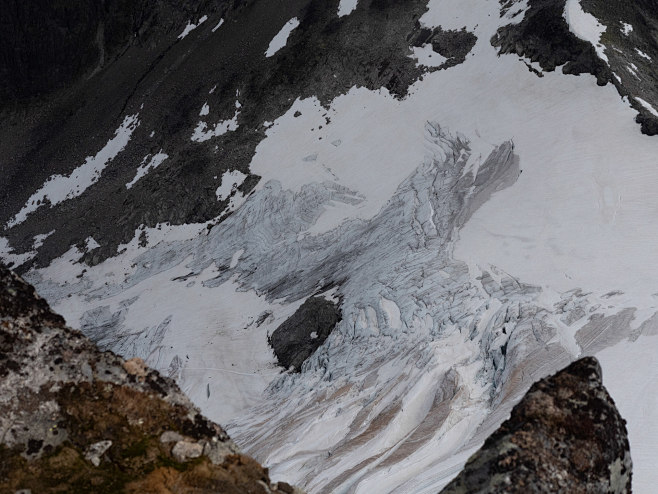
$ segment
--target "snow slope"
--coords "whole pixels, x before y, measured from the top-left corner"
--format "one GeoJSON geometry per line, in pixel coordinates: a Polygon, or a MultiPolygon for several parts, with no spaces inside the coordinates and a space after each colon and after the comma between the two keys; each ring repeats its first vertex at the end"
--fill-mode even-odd
{"type": "MultiPolygon", "coordinates": [[[[538,77],[513,55],[498,56],[489,41],[499,26],[522,19],[523,1],[501,18],[498,0],[431,0],[420,22],[426,26],[473,30],[479,40],[462,65],[424,75],[401,101],[387,92],[353,88],[324,108],[314,97],[300,99],[268,128],[249,169],[263,179],[248,198],[236,189],[242,175],[224,174],[217,199],[234,201],[235,212],[220,223],[138,230],[121,254],[92,268],[76,264],[83,254],[74,249],[45,269],[32,270],[27,276],[72,326],[80,326],[103,346],[129,356],[139,356],[173,376],[210,418],[227,424],[231,435],[245,450],[270,467],[273,477],[298,483],[312,493],[437,492],[460,468],[533,381],[552,372],[584,353],[601,357],[605,382],[628,422],[634,465],[634,492],[648,493],[657,482],[654,407],[658,317],[655,213],[658,199],[651,187],[658,179],[658,140],[639,134],[631,107],[609,86],[600,89],[593,77],[546,73],[538,77]],[[305,363],[301,374],[287,374],[277,367],[266,338],[309,297],[329,291],[340,298],[343,319],[321,348],[305,363]]],[[[267,52],[283,47],[292,26],[284,35],[267,52]]],[[[228,121],[218,123],[215,132],[232,130],[228,121]]],[[[571,27],[577,24],[575,10],[568,10],[571,27]]]]}

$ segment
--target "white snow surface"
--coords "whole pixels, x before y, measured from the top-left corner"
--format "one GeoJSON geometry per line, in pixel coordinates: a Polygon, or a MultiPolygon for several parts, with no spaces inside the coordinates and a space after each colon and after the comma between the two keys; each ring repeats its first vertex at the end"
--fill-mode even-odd
{"type": "Polygon", "coordinates": [[[630,35],[631,32],[633,32],[633,27],[631,24],[627,23],[622,23],[622,30],[623,34],[627,36],[630,35]]]}
{"type": "Polygon", "coordinates": [[[299,20],[295,17],[288,21],[274,37],[271,41],[265,53],[265,57],[271,57],[282,48],[286,46],[288,38],[290,34],[295,28],[299,26],[299,20]]]}
{"type": "Polygon", "coordinates": [[[588,42],[593,45],[598,56],[607,63],[608,59],[605,53],[605,49],[604,45],[600,43],[600,38],[607,28],[598,21],[593,15],[588,13],[583,10],[579,0],[567,0],[564,12],[564,17],[568,24],[571,32],[581,39],[588,42]]]}
{"type": "Polygon", "coordinates": [[[215,26],[212,30],[213,33],[217,31],[223,24],[224,23],[224,19],[222,18],[215,26]]]}
{"type": "MultiPolygon", "coordinates": [[[[250,166],[263,180],[247,198],[234,191],[240,177],[223,174],[218,197],[230,197],[234,213],[209,230],[206,224],[139,229],[122,253],[92,268],[76,263],[82,254],[73,249],[47,267],[26,275],[73,327],[80,327],[97,342],[128,357],[139,356],[175,379],[208,416],[227,425],[232,438],[247,452],[268,466],[274,479],[298,484],[312,493],[437,493],[460,469],[469,456],[500,423],[532,382],[561,368],[580,355],[593,354],[601,360],[606,385],[628,423],[634,466],[634,492],[649,494],[658,483],[655,410],[658,343],[657,196],[651,184],[658,183],[658,140],[640,134],[632,109],[611,86],[599,88],[594,78],[550,72],[539,78],[514,56],[498,56],[489,41],[501,24],[519,21],[526,3],[520,1],[501,20],[498,0],[430,0],[423,25],[473,29],[479,40],[463,64],[424,76],[401,101],[386,92],[354,88],[324,109],[314,97],[298,101],[267,130],[250,166]],[[340,301],[343,319],[297,375],[278,368],[266,338],[312,294],[340,301]]],[[[582,31],[587,23],[575,9],[568,19],[582,31]]]]}
{"type": "Polygon", "coordinates": [[[649,55],[645,53],[641,50],[637,48],[634,50],[642,57],[650,61],[653,59],[649,56],[649,55]]]}
{"type": "MultiPolygon", "coordinates": [[[[198,27],[208,19],[207,15],[205,15],[200,18],[196,24],[195,24],[190,21],[188,21],[188,23],[184,29],[178,37],[178,39],[183,39],[191,32],[198,27]]],[[[220,26],[216,26],[216,27],[213,31],[214,33],[214,30],[220,26]]],[[[220,24],[221,26],[221,22],[220,20],[220,24]]]]}
{"type": "Polygon", "coordinates": [[[637,101],[651,113],[655,116],[658,117],[658,110],[655,109],[653,105],[650,104],[650,103],[643,99],[638,97],[635,97],[636,101],[637,101]]]}
{"type": "MultiPolygon", "coordinates": [[[[215,137],[223,135],[229,132],[234,131],[239,127],[238,122],[238,117],[240,113],[240,102],[236,100],[235,105],[236,109],[233,117],[229,120],[220,121],[215,124],[214,127],[208,128],[208,124],[203,121],[199,121],[196,128],[194,130],[191,140],[197,142],[203,142],[215,137]]],[[[205,105],[200,113],[202,115],[208,115],[204,113],[205,105]]]]}
{"type": "Polygon", "coordinates": [[[4,237],[0,237],[0,257],[4,263],[10,265],[14,268],[21,266],[36,256],[37,252],[33,250],[19,254],[15,253],[13,248],[9,244],[8,240],[4,237]]]}
{"type": "Polygon", "coordinates": [[[224,200],[231,196],[231,194],[235,191],[237,187],[243,183],[247,176],[238,170],[234,170],[230,171],[226,171],[222,176],[220,187],[217,188],[216,193],[218,200],[224,200]]]}
{"type": "Polygon", "coordinates": [[[168,158],[168,155],[160,150],[161,151],[152,156],[148,155],[146,156],[137,170],[135,177],[125,186],[129,189],[139,180],[144,176],[151,170],[157,168],[164,160],[168,158]],[[146,160],[150,158],[150,159],[147,164],[146,160]]]}
{"type": "Polygon", "coordinates": [[[349,15],[352,11],[356,9],[359,0],[340,0],[338,11],[338,17],[349,15]]]}
{"type": "Polygon", "coordinates": [[[415,58],[417,61],[417,66],[438,67],[442,65],[447,59],[438,53],[434,51],[431,44],[426,44],[421,47],[412,47],[412,53],[411,57],[415,58]]]}
{"type": "Polygon", "coordinates": [[[100,247],[100,243],[99,245],[94,238],[90,236],[85,241],[85,246],[88,251],[90,251],[100,247]]]}

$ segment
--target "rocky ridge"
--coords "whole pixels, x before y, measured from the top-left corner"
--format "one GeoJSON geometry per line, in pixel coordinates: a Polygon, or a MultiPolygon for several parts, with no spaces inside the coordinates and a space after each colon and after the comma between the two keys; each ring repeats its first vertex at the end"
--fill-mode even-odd
{"type": "Polygon", "coordinates": [[[271,484],[267,471],[254,460],[242,454],[223,429],[205,418],[180,390],[173,381],[146,367],[140,359],[125,360],[110,352],[102,352],[79,332],[66,327],[64,319],[51,311],[47,303],[36,295],[33,288],[0,264],[0,492],[46,492],[233,493],[289,494],[302,492],[285,483],[271,484]]]}
{"type": "MultiPolygon", "coordinates": [[[[542,71],[551,72],[561,67],[564,74],[576,75],[589,73],[595,76],[600,87],[612,82],[622,97],[627,98],[632,107],[637,111],[636,121],[645,135],[658,135],[658,116],[652,107],[646,105],[644,101],[655,101],[658,96],[658,74],[653,66],[657,54],[655,8],[655,3],[650,0],[631,2],[607,2],[599,0],[584,0],[579,4],[587,15],[591,14],[605,28],[600,40],[604,48],[605,60],[598,56],[592,44],[582,40],[572,33],[564,15],[566,0],[528,0],[527,9],[521,22],[501,27],[491,41],[501,54],[516,54],[539,66],[541,71],[526,62],[530,70],[542,77],[542,71]]],[[[526,6],[517,0],[500,0],[502,13],[526,6]]]]}
{"type": "Polygon", "coordinates": [[[510,417],[485,443],[481,449],[470,458],[461,474],[443,490],[441,494],[474,493],[616,493],[631,493],[631,459],[625,422],[618,412],[612,399],[602,384],[601,368],[596,358],[588,357],[577,361],[558,373],[534,384],[522,400],[513,410],[510,417]]]}

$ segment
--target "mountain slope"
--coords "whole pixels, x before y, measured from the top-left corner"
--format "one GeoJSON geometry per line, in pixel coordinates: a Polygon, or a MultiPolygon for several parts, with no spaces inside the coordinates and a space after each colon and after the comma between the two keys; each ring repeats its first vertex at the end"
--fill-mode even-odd
{"type": "Polygon", "coordinates": [[[650,413],[657,380],[655,226],[658,141],[649,136],[656,107],[654,16],[651,1],[612,6],[604,2],[457,0],[359,2],[239,2],[208,5],[163,34],[154,34],[155,48],[133,46],[97,73],[43,102],[3,110],[13,124],[1,128],[3,258],[18,265],[57,310],[104,348],[143,360],[174,378],[208,416],[225,424],[241,446],[272,469],[272,476],[296,482],[313,492],[436,492],[452,478],[532,383],[583,355],[598,355],[609,391],[628,420],[636,492],[652,492],[658,428],[650,413]],[[340,321],[296,373],[283,371],[267,341],[280,328],[299,328],[296,315],[311,297],[327,298],[340,309],[340,321]]]}
{"type": "Polygon", "coordinates": [[[601,369],[596,359],[586,358],[577,361],[558,373],[535,384],[514,408],[511,415],[492,436],[488,437],[482,448],[470,458],[461,474],[445,488],[441,493],[554,492],[631,493],[631,462],[625,424],[601,382],[601,369]]]}

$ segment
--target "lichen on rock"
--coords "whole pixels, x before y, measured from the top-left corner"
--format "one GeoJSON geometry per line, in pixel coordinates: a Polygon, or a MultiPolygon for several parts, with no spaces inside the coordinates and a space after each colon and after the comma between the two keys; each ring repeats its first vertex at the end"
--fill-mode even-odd
{"type": "Polygon", "coordinates": [[[552,493],[587,494],[602,493],[619,494],[631,492],[632,465],[625,422],[618,412],[612,399],[602,384],[601,369],[596,358],[588,357],[577,361],[555,375],[535,383],[501,426],[468,461],[463,471],[443,490],[442,494],[470,493],[552,493]]]}
{"type": "Polygon", "coordinates": [[[33,288],[0,264],[0,492],[17,492],[174,493],[250,493],[275,494],[287,491],[270,482],[267,470],[252,459],[243,455],[221,427],[205,418],[173,382],[146,366],[138,359],[126,361],[111,352],[102,352],[79,332],[66,327],[63,318],[53,313],[46,302],[37,296],[33,288]]]}

